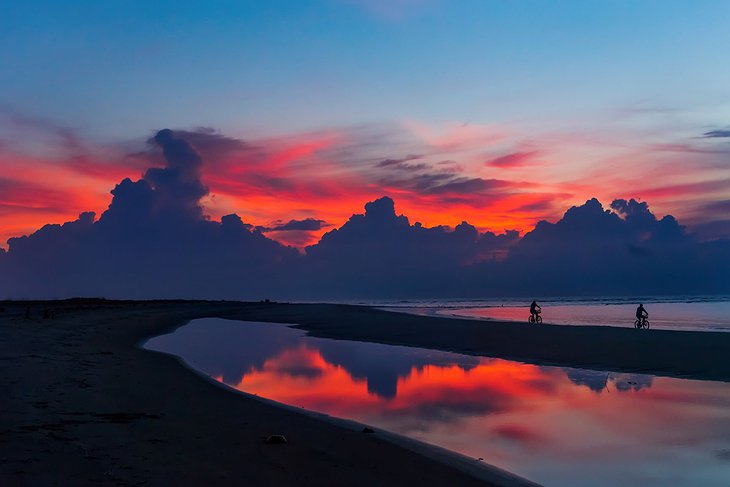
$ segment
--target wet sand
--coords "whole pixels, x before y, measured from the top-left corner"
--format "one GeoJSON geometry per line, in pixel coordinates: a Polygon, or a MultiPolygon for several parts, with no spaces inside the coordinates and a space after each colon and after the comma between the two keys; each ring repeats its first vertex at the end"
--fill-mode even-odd
{"type": "Polygon", "coordinates": [[[295,323],[315,336],[430,348],[466,354],[481,355],[544,365],[552,365],[705,380],[730,381],[730,333],[720,332],[657,330],[637,330],[631,327],[548,325],[530,325],[526,323],[490,321],[430,316],[420,316],[359,306],[320,304],[254,306],[239,315],[241,319],[295,323]]]}
{"type": "Polygon", "coordinates": [[[30,303],[31,319],[24,318],[27,303],[0,303],[0,376],[2,413],[0,417],[0,486],[151,485],[531,485],[516,477],[478,462],[380,432],[364,434],[357,425],[336,421],[228,391],[184,367],[176,358],[140,349],[139,344],[147,338],[173,330],[191,319],[210,316],[257,321],[295,323],[317,336],[426,347],[534,362],[730,381],[730,334],[586,327],[542,326],[422,317],[353,306],[209,302],[105,302],[85,301],[30,303]],[[263,443],[265,435],[283,433],[290,442],[284,446],[263,443]],[[55,318],[42,318],[46,308],[55,318]]]}
{"type": "Polygon", "coordinates": [[[408,485],[520,486],[535,485],[477,461],[382,432],[363,433],[360,425],[323,417],[230,391],[189,370],[174,357],[140,349],[140,341],[173,329],[196,317],[247,314],[256,310],[239,303],[155,303],[84,304],[34,303],[29,320],[24,317],[25,305],[0,304],[0,383],[3,389],[0,395],[0,486],[85,486],[89,485],[142,486],[344,485],[351,486],[408,485]],[[289,442],[284,445],[264,443],[264,436],[283,433],[289,442]],[[54,310],[55,319],[42,319],[45,308],[54,310]]]}

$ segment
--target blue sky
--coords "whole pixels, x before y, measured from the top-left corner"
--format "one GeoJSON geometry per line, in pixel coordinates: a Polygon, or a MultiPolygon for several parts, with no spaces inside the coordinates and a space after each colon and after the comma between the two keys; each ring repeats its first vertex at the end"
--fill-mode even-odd
{"type": "Polygon", "coordinates": [[[110,200],[109,190],[123,177],[137,178],[154,160],[145,141],[161,127],[188,131],[186,137],[207,137],[212,130],[232,146],[256,147],[259,155],[204,150],[203,179],[212,192],[204,207],[213,218],[235,211],[257,226],[276,226],[293,218],[315,218],[338,226],[366,200],[392,194],[402,210],[429,225],[455,225],[465,218],[484,230],[530,229],[540,219],[556,220],[567,208],[595,197],[607,203],[617,197],[646,200],[659,215],[671,213],[705,237],[730,236],[730,136],[704,137],[707,132],[730,129],[730,64],[723,59],[730,40],[730,1],[617,1],[276,0],[209,2],[177,1],[5,1],[0,26],[0,242],[49,222],[61,223],[86,210],[103,211],[110,200]],[[450,186],[477,190],[439,199],[422,181],[448,181],[450,186]],[[285,181],[297,187],[288,193],[261,181],[285,181]],[[408,159],[415,162],[381,166],[380,161],[408,159]]]}
{"type": "Polygon", "coordinates": [[[212,126],[227,131],[271,134],[404,118],[433,123],[456,121],[483,123],[578,123],[611,117],[614,112],[638,106],[714,113],[719,102],[725,108],[705,123],[727,124],[730,95],[730,64],[721,60],[730,37],[730,2],[624,1],[598,2],[572,1],[343,1],[319,1],[215,2],[79,2],[33,1],[8,3],[0,23],[0,104],[17,112],[56,121],[106,139],[137,135],[162,126],[212,126]]]}

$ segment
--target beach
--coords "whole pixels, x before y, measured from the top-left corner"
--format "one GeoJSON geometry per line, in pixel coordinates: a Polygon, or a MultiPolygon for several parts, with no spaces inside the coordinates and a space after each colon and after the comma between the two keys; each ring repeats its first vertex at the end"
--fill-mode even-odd
{"type": "Polygon", "coordinates": [[[535,363],[723,381],[730,381],[730,334],[653,330],[645,332],[627,328],[550,326],[532,327],[521,324],[422,317],[350,305],[167,301],[133,302],[95,300],[72,300],[59,302],[16,302],[0,304],[0,354],[2,358],[3,412],[0,422],[0,485],[361,485],[535,485],[483,463],[381,432],[366,435],[358,425],[310,413],[230,391],[185,367],[176,357],[144,350],[140,346],[146,339],[170,331],[197,317],[213,317],[295,324],[315,336],[414,346],[512,359],[535,363]],[[289,442],[284,445],[264,443],[265,436],[283,433],[289,442]]]}

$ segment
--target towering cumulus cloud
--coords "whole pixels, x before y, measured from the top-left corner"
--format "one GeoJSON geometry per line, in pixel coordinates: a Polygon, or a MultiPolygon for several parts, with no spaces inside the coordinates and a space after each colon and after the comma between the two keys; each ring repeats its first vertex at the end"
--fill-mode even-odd
{"type": "Polygon", "coordinates": [[[428,228],[397,213],[394,200],[385,196],[365,204],[365,213],[353,215],[343,226],[328,231],[317,244],[307,247],[304,255],[261,234],[324,228],[328,223],[312,218],[277,223],[271,228],[248,226],[234,213],[214,222],[207,218],[200,200],[209,193],[201,178],[202,158],[186,134],[164,129],[149,141],[155,149],[149,156],[163,155],[164,167],[149,168],[139,180],[124,179],[112,191],[113,201],[97,221],[93,212],[82,213],[77,220],[60,225],[47,225],[29,236],[9,239],[7,252],[0,249],[0,298],[95,296],[135,298],[210,298],[257,299],[267,297],[288,299],[458,297],[609,294],[614,295],[708,293],[730,293],[730,241],[700,242],[669,215],[658,220],[645,202],[617,199],[606,209],[596,198],[569,210],[555,223],[543,221],[521,238],[515,230],[500,235],[480,231],[465,221],[453,228],[440,227],[428,228]]]}
{"type": "Polygon", "coordinates": [[[209,192],[200,179],[201,158],[193,147],[169,129],[158,131],[152,142],[161,149],[166,164],[165,168],[150,168],[138,182],[126,178],[112,190],[113,200],[97,222],[93,213],[82,213],[76,221],[60,225],[47,225],[30,236],[10,239],[7,253],[0,262],[0,296],[19,297],[103,296],[142,298],[147,297],[239,297],[262,296],[273,291],[279,278],[276,273],[298,258],[298,253],[271,240],[244,224],[237,215],[224,216],[220,222],[209,221],[204,216],[199,200],[209,192]]]}
{"type": "Polygon", "coordinates": [[[324,295],[332,295],[342,288],[342,283],[348,283],[348,292],[358,296],[400,297],[453,295],[456,290],[462,293],[464,280],[475,263],[499,259],[518,239],[518,233],[513,231],[498,236],[490,232],[479,233],[476,228],[465,222],[450,230],[444,227],[427,228],[418,223],[411,225],[406,215],[396,215],[394,201],[387,196],[365,205],[365,214],[354,215],[340,228],[326,233],[318,244],[307,248],[307,265],[314,269],[311,288],[324,295]]]}
{"type": "Polygon", "coordinates": [[[658,220],[650,211],[646,203],[633,200],[614,200],[610,209],[604,209],[598,200],[592,199],[581,206],[570,208],[556,224],[542,221],[515,246],[499,273],[509,290],[521,289],[530,294],[548,294],[555,288],[566,294],[610,294],[614,295],[708,293],[727,292],[730,286],[727,276],[730,269],[730,241],[701,243],[685,231],[671,215],[658,220]]]}

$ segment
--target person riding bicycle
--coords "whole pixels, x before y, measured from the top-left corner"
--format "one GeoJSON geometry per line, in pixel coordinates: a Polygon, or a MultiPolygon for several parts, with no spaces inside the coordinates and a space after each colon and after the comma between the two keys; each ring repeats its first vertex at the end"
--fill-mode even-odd
{"type": "Polygon", "coordinates": [[[637,307],[636,312],[636,318],[641,322],[646,319],[648,318],[648,313],[644,307],[643,308],[643,304],[641,304],[637,307]]]}
{"type": "Polygon", "coordinates": [[[541,311],[541,307],[537,304],[535,300],[534,299],[530,306],[530,313],[533,319],[536,321],[541,311]]]}

